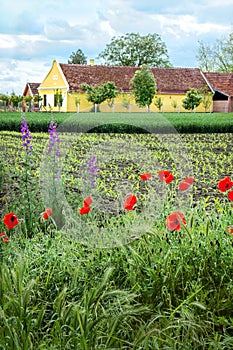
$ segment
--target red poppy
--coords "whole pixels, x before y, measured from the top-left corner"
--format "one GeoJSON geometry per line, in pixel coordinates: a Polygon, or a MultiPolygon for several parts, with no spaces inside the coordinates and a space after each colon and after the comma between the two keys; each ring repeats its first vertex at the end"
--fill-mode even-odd
{"type": "Polygon", "coordinates": [[[83,215],[89,213],[89,212],[91,208],[88,206],[84,206],[80,209],[79,210],[80,215],[83,215]]]}
{"type": "Polygon", "coordinates": [[[125,210],[133,210],[134,207],[137,202],[137,199],[135,195],[128,195],[125,200],[124,207],[125,210]]]}
{"type": "Polygon", "coordinates": [[[233,183],[228,175],[227,177],[226,177],[218,182],[218,187],[221,192],[225,192],[229,190],[233,185],[233,183]]]}
{"type": "Polygon", "coordinates": [[[7,243],[8,241],[9,243],[9,240],[6,234],[7,233],[0,233],[0,237],[2,238],[2,241],[7,243]]]}
{"type": "Polygon", "coordinates": [[[4,224],[9,228],[7,229],[10,229],[18,225],[19,223],[18,217],[16,216],[14,212],[13,212],[6,214],[3,219],[4,224]]]}
{"type": "Polygon", "coordinates": [[[147,180],[152,178],[152,174],[150,173],[145,173],[141,175],[140,174],[140,178],[143,180],[147,180]]]}
{"type": "Polygon", "coordinates": [[[49,208],[45,210],[43,214],[43,218],[45,219],[49,219],[47,218],[52,215],[53,212],[51,208],[49,208]]]}
{"type": "Polygon", "coordinates": [[[179,184],[178,189],[178,190],[182,191],[187,189],[191,186],[194,181],[194,178],[189,178],[187,177],[179,184]]]}
{"type": "Polygon", "coordinates": [[[233,191],[229,191],[231,192],[228,192],[228,197],[231,202],[233,201],[233,191]]]}
{"type": "Polygon", "coordinates": [[[165,182],[167,184],[171,182],[174,178],[174,177],[171,172],[165,170],[164,172],[164,170],[160,170],[158,173],[158,175],[160,180],[165,182]]]}
{"type": "Polygon", "coordinates": [[[169,230],[173,230],[177,231],[181,229],[181,221],[185,226],[186,222],[185,218],[183,214],[184,213],[178,212],[174,212],[168,216],[166,220],[166,226],[169,230]]]}
{"type": "Polygon", "coordinates": [[[92,200],[91,196],[89,196],[85,198],[84,201],[84,207],[86,207],[87,205],[87,207],[91,205],[92,201],[92,200]]]}
{"type": "Polygon", "coordinates": [[[226,230],[226,232],[231,234],[232,236],[233,232],[233,227],[232,229],[229,225],[226,230]]]}

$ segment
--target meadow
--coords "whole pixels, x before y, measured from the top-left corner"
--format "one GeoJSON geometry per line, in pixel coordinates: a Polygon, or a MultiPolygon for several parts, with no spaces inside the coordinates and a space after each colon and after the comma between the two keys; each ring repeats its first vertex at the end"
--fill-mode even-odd
{"type": "Polygon", "coordinates": [[[127,115],[98,114],[60,115],[45,113],[36,114],[26,113],[24,128],[20,131],[22,115],[0,115],[0,125],[9,125],[0,128],[0,190],[1,235],[0,248],[0,349],[8,350],[47,349],[136,349],[183,349],[233,349],[233,322],[232,313],[233,301],[232,275],[233,244],[232,199],[229,195],[233,182],[225,191],[219,189],[219,182],[227,177],[232,178],[233,151],[232,114],[190,114],[162,115],[158,113],[127,115]],[[167,218],[176,211],[183,213],[185,220],[180,220],[180,226],[169,229],[167,218]],[[8,227],[3,221],[5,216],[13,212],[17,217],[15,225],[8,221],[8,227]],[[138,199],[127,210],[126,198],[133,195],[138,199]],[[168,171],[172,176],[169,181],[159,176],[160,171],[168,171]],[[187,178],[195,180],[181,190],[180,184],[187,178]],[[45,210],[52,208],[52,214],[45,210]]]}

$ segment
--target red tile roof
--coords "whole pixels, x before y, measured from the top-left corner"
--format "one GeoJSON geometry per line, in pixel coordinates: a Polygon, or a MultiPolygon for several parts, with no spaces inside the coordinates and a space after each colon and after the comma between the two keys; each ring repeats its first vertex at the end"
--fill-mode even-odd
{"type": "Polygon", "coordinates": [[[228,73],[212,72],[205,72],[204,75],[209,82],[213,89],[223,93],[229,96],[233,96],[233,74],[232,72],[228,73]]]}
{"type": "MultiPolygon", "coordinates": [[[[133,77],[136,71],[141,68],[136,67],[118,66],[106,66],[96,65],[92,66],[88,65],[66,64],[60,63],[60,66],[69,85],[69,90],[76,91],[80,90],[81,84],[86,83],[94,86],[109,81],[114,81],[118,89],[126,92],[130,90],[130,81],[133,77]]],[[[161,93],[186,93],[191,88],[203,88],[207,85],[199,69],[195,68],[151,68],[151,70],[154,74],[157,86],[157,91],[161,93]]]]}
{"type": "Polygon", "coordinates": [[[23,93],[23,96],[26,96],[28,93],[29,90],[30,94],[29,92],[30,96],[32,94],[33,96],[38,94],[38,88],[40,85],[40,83],[27,83],[23,93]]]}

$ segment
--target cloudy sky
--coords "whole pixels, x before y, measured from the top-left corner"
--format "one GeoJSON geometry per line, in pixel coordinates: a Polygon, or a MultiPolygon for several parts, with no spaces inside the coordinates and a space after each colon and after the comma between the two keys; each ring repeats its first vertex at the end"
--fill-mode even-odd
{"type": "Polygon", "coordinates": [[[26,82],[40,82],[44,79],[50,68],[54,59],[61,63],[67,63],[72,52],[80,48],[89,59],[94,58],[96,64],[100,63],[96,58],[111,40],[112,36],[119,36],[131,32],[143,35],[150,33],[158,33],[167,46],[170,62],[176,67],[198,67],[196,57],[198,50],[198,41],[203,41],[210,44],[226,36],[233,31],[233,0],[137,0],[91,0],[87,1],[73,0],[21,0],[14,4],[8,0],[1,0],[0,43],[0,93],[10,94],[14,92],[22,95],[26,82]]]}

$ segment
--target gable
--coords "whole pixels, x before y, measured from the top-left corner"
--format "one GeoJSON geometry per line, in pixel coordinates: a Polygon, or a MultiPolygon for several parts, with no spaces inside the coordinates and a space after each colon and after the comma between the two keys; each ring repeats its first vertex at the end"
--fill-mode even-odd
{"type": "Polygon", "coordinates": [[[233,96],[233,73],[211,72],[207,72],[203,73],[209,83],[214,90],[228,96],[233,96]]]}
{"type": "Polygon", "coordinates": [[[38,89],[38,90],[49,89],[61,89],[68,88],[68,85],[63,73],[58,63],[54,60],[53,63],[52,67],[47,75],[43,81],[40,85],[38,89]]]}

